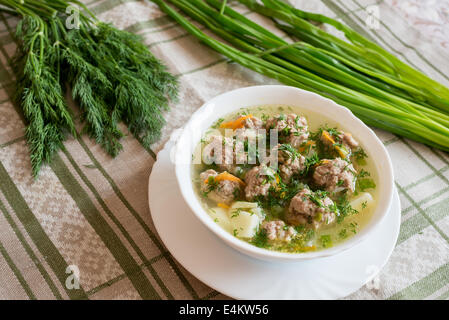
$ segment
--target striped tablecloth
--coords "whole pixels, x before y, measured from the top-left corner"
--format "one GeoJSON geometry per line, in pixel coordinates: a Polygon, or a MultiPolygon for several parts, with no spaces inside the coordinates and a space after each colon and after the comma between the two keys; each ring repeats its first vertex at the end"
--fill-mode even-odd
{"type": "MultiPolygon", "coordinates": [[[[216,299],[225,297],[200,282],[183,269],[166,250],[153,226],[148,206],[147,185],[155,155],[163,146],[174,129],[180,127],[203,102],[220,93],[240,87],[275,82],[234,64],[229,64],[219,55],[200,44],[158,10],[157,6],[150,1],[122,0],[85,0],[89,7],[103,20],[111,22],[116,26],[142,35],[153,52],[166,62],[172,72],[179,75],[182,87],[180,100],[167,115],[168,122],[162,140],[153,146],[154,153],[147,152],[130,136],[124,137],[124,151],[114,161],[88,138],[69,139],[51,164],[43,169],[37,182],[31,179],[28,149],[24,140],[24,127],[21,116],[11,101],[14,88],[12,71],[7,64],[16,47],[12,37],[17,20],[4,14],[0,15],[0,299],[216,299]],[[80,287],[76,285],[74,274],[78,274],[80,287]]],[[[348,299],[409,299],[414,298],[449,299],[449,155],[376,129],[392,157],[402,205],[402,225],[397,245],[390,260],[379,276],[376,286],[367,286],[352,295],[348,299]]],[[[449,85],[448,23],[449,1],[338,0],[304,1],[293,2],[303,8],[336,17],[442,83],[449,85]],[[380,19],[377,27],[367,14],[378,11],[380,19]]],[[[271,26],[268,21],[238,5],[232,5],[264,25],[271,26]]]]}

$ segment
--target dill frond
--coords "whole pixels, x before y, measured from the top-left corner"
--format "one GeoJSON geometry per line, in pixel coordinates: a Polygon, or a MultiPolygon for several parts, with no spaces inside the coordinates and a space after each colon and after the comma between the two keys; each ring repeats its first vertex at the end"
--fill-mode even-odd
{"type": "Polygon", "coordinates": [[[0,0],[0,4],[7,7],[22,17],[17,26],[16,34],[19,44],[14,59],[14,70],[17,76],[16,98],[22,109],[27,123],[26,138],[29,146],[33,175],[37,176],[42,165],[51,161],[52,157],[61,147],[68,133],[76,135],[73,115],[70,111],[64,97],[64,89],[68,87],[74,100],[78,103],[81,110],[81,120],[84,125],[82,134],[86,133],[114,157],[123,149],[120,139],[124,136],[118,126],[120,122],[124,122],[132,134],[147,148],[159,139],[165,122],[163,114],[169,107],[169,101],[177,99],[178,89],[178,81],[142,42],[139,36],[117,29],[111,25],[99,21],[85,8],[86,14],[80,13],[80,28],[67,30],[63,24],[67,16],[64,9],[71,4],[83,5],[76,1],[37,1],[20,3],[0,0]]]}

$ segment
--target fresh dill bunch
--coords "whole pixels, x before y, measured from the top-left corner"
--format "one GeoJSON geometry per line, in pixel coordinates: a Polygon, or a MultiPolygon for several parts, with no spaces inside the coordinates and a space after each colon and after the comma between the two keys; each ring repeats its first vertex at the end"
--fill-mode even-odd
{"type": "Polygon", "coordinates": [[[137,35],[117,29],[109,24],[99,23],[96,32],[96,39],[108,46],[111,51],[115,51],[115,55],[122,57],[122,63],[128,70],[135,71],[144,80],[149,82],[156,90],[161,92],[173,100],[177,100],[178,90],[178,83],[176,77],[168,72],[166,66],[161,63],[148,49],[141,41],[141,37],[137,35]]]}
{"type": "Polygon", "coordinates": [[[28,125],[26,129],[26,137],[30,150],[33,175],[37,175],[43,162],[49,162],[54,152],[60,148],[64,139],[67,130],[75,134],[75,128],[72,116],[65,101],[59,78],[57,64],[59,63],[55,49],[50,42],[48,27],[39,19],[32,16],[26,16],[19,23],[17,27],[17,35],[22,41],[18,48],[13,65],[17,77],[16,100],[22,107],[23,113],[28,125]]]}
{"type": "Polygon", "coordinates": [[[163,112],[168,109],[169,98],[175,99],[177,91],[177,80],[165,70],[164,66],[139,42],[137,37],[126,32],[118,30],[107,24],[99,23],[95,29],[85,30],[86,35],[92,39],[94,44],[84,48],[84,58],[97,67],[110,81],[114,89],[111,107],[113,121],[123,120],[127,125],[130,131],[146,148],[159,139],[161,130],[165,122],[162,116],[163,112]]]}
{"type": "Polygon", "coordinates": [[[65,38],[67,45],[62,51],[64,65],[67,71],[65,78],[72,90],[72,96],[74,100],[78,102],[81,109],[83,111],[81,119],[86,124],[82,130],[97,141],[110,155],[115,156],[122,150],[122,146],[119,141],[123,134],[118,127],[117,122],[119,122],[112,119],[111,113],[109,105],[114,102],[111,98],[114,94],[113,86],[105,74],[97,67],[93,65],[83,57],[85,43],[78,31],[74,31],[67,34],[65,38]]]}
{"type": "Polygon", "coordinates": [[[19,43],[14,62],[14,70],[17,76],[16,96],[27,122],[26,137],[30,150],[33,175],[37,176],[42,165],[51,161],[52,157],[61,147],[68,133],[76,136],[74,115],[68,107],[64,97],[64,89],[68,87],[74,100],[78,103],[81,113],[80,120],[84,125],[82,132],[87,134],[105,149],[114,158],[123,148],[120,140],[124,135],[119,128],[119,123],[124,122],[130,131],[141,143],[147,149],[160,138],[162,129],[165,123],[163,113],[169,109],[169,102],[177,99],[178,89],[178,81],[141,41],[140,37],[117,29],[111,25],[100,22],[80,1],[46,0],[21,2],[5,0],[0,0],[0,4],[8,8],[8,13],[14,13],[22,17],[17,27],[16,37],[19,43]],[[67,18],[66,7],[76,4],[82,7],[84,13],[80,12],[80,28],[66,29],[65,24],[67,18]]]}

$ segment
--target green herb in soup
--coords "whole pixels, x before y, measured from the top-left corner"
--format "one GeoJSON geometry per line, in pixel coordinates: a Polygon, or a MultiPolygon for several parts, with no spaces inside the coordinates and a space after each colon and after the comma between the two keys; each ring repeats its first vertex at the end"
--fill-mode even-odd
{"type": "Polygon", "coordinates": [[[255,108],[246,108],[216,121],[202,138],[194,155],[193,178],[199,197],[212,219],[225,230],[236,237],[258,247],[278,251],[296,253],[318,250],[331,247],[353,236],[368,222],[375,207],[377,194],[376,189],[377,174],[369,157],[357,139],[351,135],[350,128],[338,128],[338,119],[325,121],[322,117],[286,106],[263,106],[255,108]]]}

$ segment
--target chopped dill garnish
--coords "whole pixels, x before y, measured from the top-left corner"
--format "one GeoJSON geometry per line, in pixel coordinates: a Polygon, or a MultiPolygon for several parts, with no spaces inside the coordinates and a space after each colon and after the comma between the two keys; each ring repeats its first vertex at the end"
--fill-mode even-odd
{"type": "Polygon", "coordinates": [[[346,228],[341,230],[340,229],[339,236],[339,237],[343,239],[347,237],[348,236],[347,234],[347,230],[346,228]]]}
{"type": "Polygon", "coordinates": [[[336,201],[336,205],[338,209],[337,219],[337,223],[342,223],[344,219],[348,216],[359,213],[358,212],[358,211],[351,207],[350,202],[349,202],[346,194],[343,194],[338,197],[336,201]]]}
{"type": "Polygon", "coordinates": [[[223,118],[219,118],[211,127],[215,129],[219,128],[221,124],[224,120],[223,118]]]}
{"type": "Polygon", "coordinates": [[[269,239],[268,239],[266,230],[262,228],[262,229],[258,231],[254,237],[252,238],[251,243],[256,246],[260,248],[266,248],[270,247],[269,239]]]}
{"type": "Polygon", "coordinates": [[[355,150],[352,154],[353,158],[356,160],[357,164],[362,165],[366,165],[366,159],[368,156],[366,153],[363,148],[359,147],[359,148],[355,150]]]}
{"type": "Polygon", "coordinates": [[[369,189],[373,189],[376,188],[376,185],[373,179],[368,178],[365,178],[361,179],[357,179],[356,184],[356,190],[359,192],[363,192],[369,189]]]}
{"type": "Polygon", "coordinates": [[[330,235],[322,235],[319,240],[320,240],[321,245],[325,248],[327,248],[332,247],[333,243],[332,245],[332,240],[330,235]]]}
{"type": "Polygon", "coordinates": [[[294,148],[289,144],[282,144],[279,146],[279,150],[285,152],[289,158],[290,157],[293,161],[294,160],[298,157],[300,157],[300,155],[296,149],[294,148]]]}
{"type": "Polygon", "coordinates": [[[312,154],[306,157],[305,156],[304,168],[301,173],[301,175],[306,176],[310,172],[311,168],[312,168],[321,161],[320,158],[316,152],[313,152],[312,154]]]}

